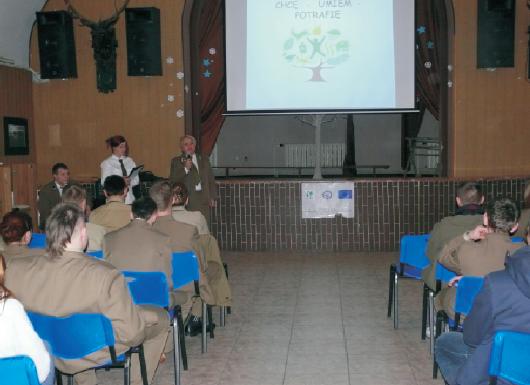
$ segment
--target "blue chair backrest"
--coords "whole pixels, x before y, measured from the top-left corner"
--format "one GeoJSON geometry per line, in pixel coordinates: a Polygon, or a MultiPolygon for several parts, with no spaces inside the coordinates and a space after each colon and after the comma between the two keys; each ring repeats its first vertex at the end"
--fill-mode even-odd
{"type": "Polygon", "coordinates": [[[520,237],[512,237],[511,239],[512,243],[524,243],[524,238],[520,237]]]}
{"type": "Polygon", "coordinates": [[[123,273],[126,279],[134,303],[138,305],[150,305],[164,307],[169,307],[169,297],[167,280],[165,274],[161,272],[142,272],[124,271],[123,273]]]}
{"type": "Polygon", "coordinates": [[[28,246],[30,248],[46,248],[46,234],[44,233],[32,233],[32,238],[28,246]]]}
{"type": "Polygon", "coordinates": [[[38,335],[50,345],[51,353],[55,356],[65,360],[74,359],[78,359],[107,347],[114,346],[114,337],[112,327],[110,320],[101,314],[82,314],[78,313],[65,317],[55,317],[43,315],[38,313],[28,312],[28,315],[38,335]]]}
{"type": "Polygon", "coordinates": [[[33,361],[27,356],[17,356],[2,358],[0,360],[0,385],[39,385],[38,375],[33,361]]]}
{"type": "Polygon", "coordinates": [[[470,312],[475,298],[481,289],[483,285],[484,279],[483,277],[478,277],[464,276],[458,283],[456,293],[455,312],[457,312],[465,315],[470,312]]]}
{"type": "Polygon", "coordinates": [[[489,371],[490,376],[501,378],[510,382],[516,385],[530,385],[530,334],[510,331],[498,331],[495,336],[491,352],[489,371]]]}
{"type": "Polygon", "coordinates": [[[86,252],[86,254],[95,258],[99,259],[103,259],[104,256],[103,251],[104,250],[98,250],[94,251],[90,251],[86,252]]]}
{"type": "Polygon", "coordinates": [[[400,258],[399,262],[407,265],[415,267],[421,270],[427,267],[431,263],[425,253],[430,234],[424,234],[422,235],[405,235],[401,238],[400,245],[400,258]]]}
{"type": "Polygon", "coordinates": [[[450,280],[456,276],[457,275],[453,272],[445,268],[444,266],[437,262],[435,275],[436,273],[436,280],[438,280],[445,283],[450,281],[450,280]]]}
{"type": "Polygon", "coordinates": [[[185,252],[176,252],[172,254],[172,278],[173,284],[175,289],[179,288],[191,282],[199,280],[200,272],[199,264],[197,256],[195,255],[193,251],[189,251],[185,252]]]}

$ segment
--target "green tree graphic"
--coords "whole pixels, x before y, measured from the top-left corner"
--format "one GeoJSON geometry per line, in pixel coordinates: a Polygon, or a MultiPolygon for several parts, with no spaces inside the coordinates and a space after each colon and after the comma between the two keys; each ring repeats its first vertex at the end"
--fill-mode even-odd
{"type": "Polygon", "coordinates": [[[308,81],[321,82],[325,82],[320,72],[324,69],[334,68],[349,59],[350,42],[341,38],[341,32],[337,29],[331,29],[327,31],[323,31],[321,27],[317,26],[312,29],[306,29],[299,32],[292,30],[289,38],[284,42],[283,51],[284,59],[293,66],[312,70],[312,78],[308,81]]]}

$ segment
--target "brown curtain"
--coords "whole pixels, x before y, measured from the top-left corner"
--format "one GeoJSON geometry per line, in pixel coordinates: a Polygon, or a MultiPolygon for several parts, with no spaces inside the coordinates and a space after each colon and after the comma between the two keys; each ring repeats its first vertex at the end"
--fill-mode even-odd
{"type": "Polygon", "coordinates": [[[224,46],[224,2],[220,0],[208,0],[203,2],[200,12],[199,29],[199,35],[197,40],[199,44],[198,57],[193,71],[198,71],[198,90],[200,97],[200,107],[201,123],[199,140],[201,153],[210,156],[224,121],[223,113],[225,109],[225,79],[224,46]]]}

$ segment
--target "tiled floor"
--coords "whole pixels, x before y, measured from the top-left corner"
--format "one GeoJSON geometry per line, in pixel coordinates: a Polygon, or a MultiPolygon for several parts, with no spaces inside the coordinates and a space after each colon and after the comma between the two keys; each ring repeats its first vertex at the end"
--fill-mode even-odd
{"type": "MultiPolygon", "coordinates": [[[[421,288],[418,282],[402,280],[400,284],[400,330],[394,330],[390,319],[385,318],[388,284],[388,267],[395,257],[394,253],[224,253],[224,259],[228,264],[234,299],[233,313],[228,316],[226,328],[216,328],[215,339],[209,340],[208,353],[200,354],[200,337],[187,338],[190,370],[183,372],[182,385],[375,385],[443,384],[441,380],[432,380],[432,364],[428,350],[428,343],[420,339],[420,320],[421,288]]],[[[155,385],[171,385],[173,381],[173,364],[170,360],[160,366],[155,379],[155,385]]],[[[100,384],[122,384],[118,373],[100,373],[100,384]]],[[[218,311],[215,315],[218,324],[218,311]]]]}

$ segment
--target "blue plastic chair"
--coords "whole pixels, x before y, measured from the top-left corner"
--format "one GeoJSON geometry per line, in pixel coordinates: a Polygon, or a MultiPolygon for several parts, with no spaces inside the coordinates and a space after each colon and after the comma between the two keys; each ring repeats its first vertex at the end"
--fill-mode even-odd
{"type": "Polygon", "coordinates": [[[103,250],[97,250],[93,251],[87,251],[86,254],[95,258],[99,259],[103,259],[104,257],[103,250]]]}
{"type": "Polygon", "coordinates": [[[401,238],[400,245],[400,254],[398,263],[390,265],[389,276],[389,296],[388,301],[387,316],[391,317],[393,309],[394,319],[394,327],[396,330],[399,326],[398,303],[398,282],[400,278],[408,278],[417,280],[421,280],[421,271],[431,264],[425,253],[430,234],[422,235],[406,235],[401,238]]]}
{"type": "Polygon", "coordinates": [[[8,357],[0,359],[0,385],[40,385],[38,378],[37,371],[33,361],[27,356],[20,355],[18,356],[8,357]]]}
{"type": "MultiPolygon", "coordinates": [[[[120,367],[124,369],[124,383],[130,384],[130,357],[132,353],[139,353],[141,372],[144,385],[148,385],[143,345],[132,348],[120,356],[116,356],[114,334],[110,320],[101,314],[75,314],[65,317],[55,317],[43,315],[38,313],[28,312],[29,317],[38,335],[50,345],[52,356],[65,360],[72,360],[79,359],[105,348],[109,350],[109,360],[94,369],[108,369],[112,367],[120,367]]],[[[72,374],[58,372],[59,376],[64,373],[71,383],[73,378],[72,374]]]]}
{"type": "Polygon", "coordinates": [[[513,243],[524,243],[524,238],[520,237],[512,237],[511,239],[513,243]]]}
{"type": "Polygon", "coordinates": [[[32,233],[32,237],[30,242],[28,246],[30,248],[42,248],[42,249],[46,248],[46,234],[44,233],[32,233]]]}
{"type": "Polygon", "coordinates": [[[498,377],[516,385],[530,385],[530,334],[511,331],[497,331],[494,339],[490,357],[489,373],[490,377],[490,384],[496,384],[498,377]]]}

